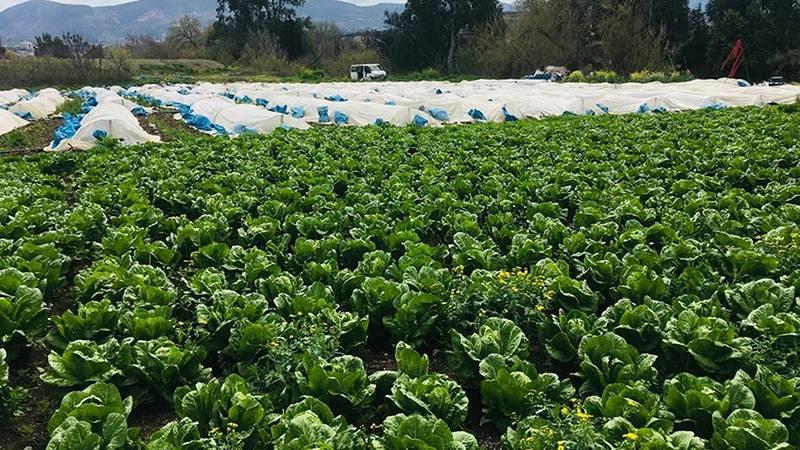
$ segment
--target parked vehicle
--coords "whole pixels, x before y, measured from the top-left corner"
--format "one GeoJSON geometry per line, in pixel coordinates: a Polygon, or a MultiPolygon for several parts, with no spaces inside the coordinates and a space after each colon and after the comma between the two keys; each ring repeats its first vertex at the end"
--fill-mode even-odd
{"type": "Polygon", "coordinates": [[[350,66],[350,79],[354,81],[368,81],[385,79],[387,75],[386,71],[378,64],[358,64],[350,66]]]}

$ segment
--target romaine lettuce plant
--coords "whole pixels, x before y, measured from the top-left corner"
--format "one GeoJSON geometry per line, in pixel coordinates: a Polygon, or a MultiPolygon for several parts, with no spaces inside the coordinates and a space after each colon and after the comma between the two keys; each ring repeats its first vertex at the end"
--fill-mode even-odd
{"type": "Polygon", "coordinates": [[[459,431],[452,432],[444,421],[428,416],[398,414],[387,418],[383,424],[382,436],[373,438],[371,442],[372,448],[376,450],[402,450],[414,448],[436,450],[478,450],[478,443],[474,436],[468,433],[459,431]]]}
{"type": "Polygon", "coordinates": [[[480,364],[480,372],[482,379],[480,386],[481,397],[484,406],[482,422],[494,424],[499,430],[503,430],[514,421],[550,408],[554,405],[566,403],[576,393],[569,380],[560,380],[557,375],[550,373],[539,374],[534,365],[515,356],[510,360],[500,355],[493,354],[486,357],[480,364]]]}
{"type": "Polygon", "coordinates": [[[699,377],[689,373],[680,373],[673,378],[665,381],[663,399],[669,411],[675,415],[675,425],[680,428],[693,430],[701,437],[710,438],[713,431],[712,415],[716,413],[726,416],[736,409],[753,409],[755,405],[755,399],[747,384],[737,380],[720,383],[708,377],[699,377]]]}
{"type": "Polygon", "coordinates": [[[606,318],[599,319],[595,316],[578,310],[566,312],[561,309],[558,314],[545,319],[540,323],[538,334],[539,341],[543,344],[548,355],[555,360],[564,363],[574,362],[578,357],[578,348],[581,341],[584,337],[599,334],[607,327],[606,318]]]}
{"type": "Polygon", "coordinates": [[[582,393],[601,393],[607,385],[616,383],[631,384],[638,381],[648,384],[652,384],[658,374],[654,365],[657,356],[649,354],[640,354],[638,350],[619,336],[613,333],[606,333],[602,335],[585,337],[581,342],[579,348],[579,355],[581,370],[584,380],[581,390],[582,393]]]}
{"type": "Polygon", "coordinates": [[[451,348],[448,354],[449,367],[459,379],[469,381],[478,379],[478,367],[482,360],[493,353],[509,360],[515,357],[525,358],[528,354],[528,340],[520,328],[510,320],[499,318],[490,318],[481,326],[477,332],[468,337],[464,336],[456,331],[451,331],[451,348]]]}
{"type": "Polygon", "coordinates": [[[362,359],[352,356],[340,356],[327,361],[308,355],[304,359],[300,369],[296,373],[297,382],[301,394],[315,397],[324,402],[338,415],[343,415],[355,421],[361,418],[373,401],[375,390],[375,385],[370,383],[362,359]]]}
{"type": "Polygon", "coordinates": [[[129,397],[122,399],[118,390],[114,385],[103,383],[96,383],[81,391],[72,391],[65,395],[58,409],[51,418],[48,424],[50,439],[47,449],[74,449],[80,450],[125,448],[133,443],[138,434],[138,430],[128,428],[127,421],[134,401],[129,397]]]}
{"type": "Polygon", "coordinates": [[[747,355],[750,350],[750,341],[746,338],[737,337],[737,333],[734,327],[724,319],[717,317],[703,317],[690,310],[685,310],[669,321],[666,328],[666,335],[662,345],[671,363],[686,368],[698,367],[707,373],[718,374],[731,374],[747,364],[747,355]]]}
{"type": "Polygon", "coordinates": [[[789,433],[785,425],[775,419],[766,419],[758,412],[748,409],[737,409],[726,417],[717,412],[713,417],[714,431],[711,441],[712,449],[717,450],[789,450],[793,448],[788,442],[789,433]]]}
{"type": "Polygon", "coordinates": [[[312,397],[306,398],[288,407],[284,413],[277,419],[277,423],[271,426],[270,437],[274,449],[324,448],[362,450],[366,449],[366,438],[360,430],[348,425],[343,416],[336,416],[326,404],[312,397]]]}

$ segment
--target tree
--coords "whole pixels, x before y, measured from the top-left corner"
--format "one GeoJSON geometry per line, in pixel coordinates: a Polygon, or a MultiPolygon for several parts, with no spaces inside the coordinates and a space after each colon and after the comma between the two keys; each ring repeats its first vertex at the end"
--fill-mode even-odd
{"type": "Polygon", "coordinates": [[[85,70],[89,68],[91,60],[93,47],[89,42],[84,39],[82,35],[78,34],[66,33],[61,38],[67,50],[68,57],[76,68],[85,70]]]}
{"type": "Polygon", "coordinates": [[[712,65],[716,67],[717,73],[722,74],[720,66],[736,39],[742,39],[745,47],[745,60],[744,71],[739,76],[761,80],[778,73],[791,78],[800,76],[800,71],[795,54],[800,46],[800,2],[785,0],[711,0],[708,5],[707,12],[710,24],[707,56],[712,65]]]}
{"type": "Polygon", "coordinates": [[[604,67],[624,74],[629,74],[637,70],[648,69],[657,69],[664,65],[663,55],[666,39],[665,27],[661,26],[659,30],[648,24],[652,19],[652,1],[642,0],[608,0],[604,2],[604,14],[599,24],[599,31],[602,38],[600,48],[601,48],[604,67]]]}
{"type": "Polygon", "coordinates": [[[35,57],[52,57],[66,59],[70,57],[69,50],[63,40],[59,37],[55,37],[47,33],[35,37],[34,50],[35,57]]]}
{"type": "Polygon", "coordinates": [[[328,59],[335,59],[340,55],[343,49],[343,35],[340,29],[333,23],[322,22],[312,24],[308,29],[305,36],[308,65],[316,67],[321,60],[328,59]]]}
{"type": "Polygon", "coordinates": [[[389,29],[375,37],[379,49],[397,68],[416,70],[428,67],[434,67],[451,73],[455,72],[455,56],[458,49],[467,39],[469,32],[478,30],[485,24],[501,16],[502,10],[498,0],[407,0],[403,12],[388,14],[385,21],[389,29]]]}
{"type": "Polygon", "coordinates": [[[127,73],[131,71],[131,57],[130,53],[127,49],[123,48],[112,48],[109,52],[109,58],[115,69],[120,76],[123,73],[127,73]]]}
{"type": "Polygon", "coordinates": [[[300,56],[303,50],[302,43],[303,31],[308,23],[308,18],[298,18],[295,10],[304,4],[304,0],[218,0],[217,19],[211,30],[211,40],[227,40],[235,58],[240,58],[250,37],[266,33],[274,37],[289,59],[294,59],[300,56]]]}
{"type": "Polygon", "coordinates": [[[0,59],[4,59],[6,56],[6,49],[3,45],[2,43],[2,39],[0,39],[0,59]]]}
{"type": "Polygon", "coordinates": [[[179,47],[187,47],[195,50],[203,46],[205,38],[205,34],[199,18],[193,16],[185,15],[170,25],[166,37],[166,41],[179,47]]]}

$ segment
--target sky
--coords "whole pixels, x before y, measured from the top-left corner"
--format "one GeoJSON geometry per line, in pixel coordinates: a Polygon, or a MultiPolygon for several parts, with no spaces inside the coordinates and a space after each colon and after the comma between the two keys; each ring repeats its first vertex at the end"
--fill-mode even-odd
{"type": "MultiPolygon", "coordinates": [[[[95,6],[104,6],[125,3],[132,0],[53,0],[66,4],[79,4],[95,6]]],[[[359,5],[370,5],[380,3],[403,3],[405,0],[342,0],[359,5]]],[[[27,0],[0,0],[0,11],[20,3],[23,3],[27,0]]]]}

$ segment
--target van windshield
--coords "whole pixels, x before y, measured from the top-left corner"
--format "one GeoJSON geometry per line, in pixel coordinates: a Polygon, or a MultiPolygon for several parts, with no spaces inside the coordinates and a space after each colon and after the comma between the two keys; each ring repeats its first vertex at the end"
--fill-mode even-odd
{"type": "Polygon", "coordinates": [[[370,70],[373,71],[383,71],[383,70],[381,66],[377,64],[372,64],[374,65],[369,65],[370,70]]]}

